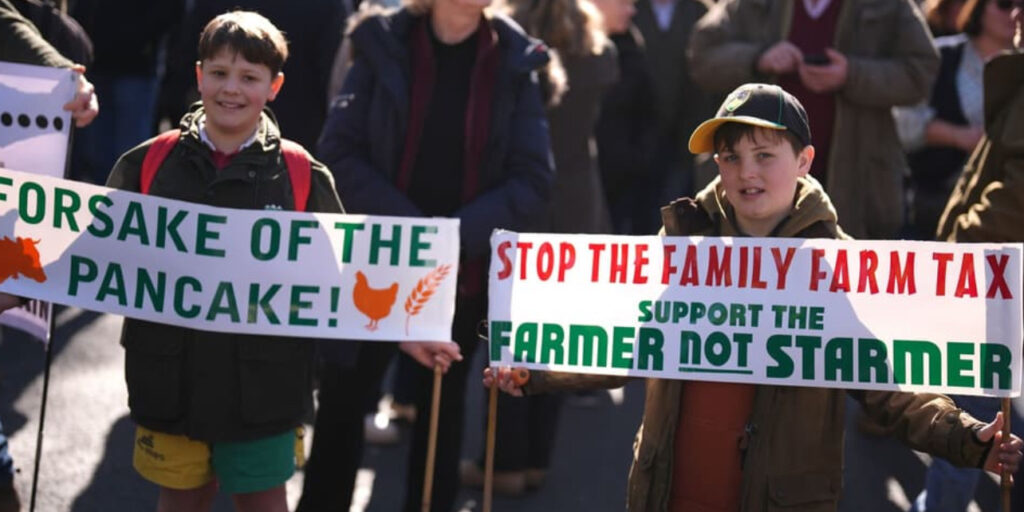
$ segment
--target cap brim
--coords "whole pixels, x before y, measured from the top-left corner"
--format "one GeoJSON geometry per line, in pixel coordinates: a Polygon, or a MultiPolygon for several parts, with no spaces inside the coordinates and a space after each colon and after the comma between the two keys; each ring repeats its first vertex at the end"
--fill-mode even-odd
{"type": "Polygon", "coordinates": [[[718,127],[725,123],[737,123],[770,129],[779,130],[787,130],[786,126],[768,121],[760,118],[747,116],[736,116],[732,117],[725,117],[715,118],[705,121],[696,128],[689,139],[688,145],[690,153],[697,154],[714,152],[714,135],[718,127]]]}

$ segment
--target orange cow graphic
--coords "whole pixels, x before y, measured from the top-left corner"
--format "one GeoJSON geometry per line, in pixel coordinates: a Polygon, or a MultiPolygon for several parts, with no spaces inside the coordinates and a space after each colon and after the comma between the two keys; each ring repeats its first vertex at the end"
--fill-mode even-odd
{"type": "Polygon", "coordinates": [[[18,273],[38,282],[45,282],[47,278],[40,263],[40,257],[36,245],[41,241],[18,237],[14,241],[5,236],[0,242],[0,284],[10,278],[18,279],[18,273]]]}
{"type": "Polygon", "coordinates": [[[356,272],[356,283],[353,290],[353,300],[356,308],[370,319],[370,323],[364,327],[372,332],[378,328],[378,321],[390,315],[392,307],[395,301],[399,287],[397,282],[392,283],[387,289],[375,289],[370,287],[366,277],[360,270],[356,272]]]}

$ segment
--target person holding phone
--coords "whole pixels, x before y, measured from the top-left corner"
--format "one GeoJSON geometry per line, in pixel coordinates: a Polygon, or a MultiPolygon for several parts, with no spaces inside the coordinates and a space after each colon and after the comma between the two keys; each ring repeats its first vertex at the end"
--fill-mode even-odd
{"type": "Polygon", "coordinates": [[[927,98],[940,61],[923,17],[913,0],[782,0],[770,2],[750,0],[721,0],[696,25],[688,53],[695,82],[710,93],[725,93],[746,82],[775,82],[800,100],[816,127],[817,155],[810,173],[824,185],[843,222],[844,229],[857,238],[892,239],[903,224],[903,177],[907,168],[890,110],[892,106],[915,104],[927,98]]]}

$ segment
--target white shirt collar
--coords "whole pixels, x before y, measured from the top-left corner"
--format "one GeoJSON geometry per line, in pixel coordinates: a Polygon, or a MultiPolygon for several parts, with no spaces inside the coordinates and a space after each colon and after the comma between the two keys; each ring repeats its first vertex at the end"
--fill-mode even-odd
{"type": "Polygon", "coordinates": [[[832,0],[818,0],[818,5],[812,5],[811,0],[803,0],[803,5],[806,11],[811,18],[816,20],[816,19],[820,18],[830,5],[832,0]]]}
{"type": "MultiPolygon", "coordinates": [[[[209,137],[206,129],[205,118],[205,114],[203,114],[197,121],[200,140],[214,151],[218,151],[212,141],[209,137]]],[[[250,137],[243,142],[235,152],[239,152],[254,143],[257,137],[259,127],[257,126],[250,137]]]]}

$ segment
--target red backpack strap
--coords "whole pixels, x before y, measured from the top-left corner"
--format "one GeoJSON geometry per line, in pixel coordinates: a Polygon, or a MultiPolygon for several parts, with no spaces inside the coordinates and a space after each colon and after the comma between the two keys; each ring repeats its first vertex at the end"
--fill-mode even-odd
{"type": "Polygon", "coordinates": [[[180,137],[180,130],[174,129],[160,134],[155,138],[149,147],[144,158],[140,175],[140,192],[143,194],[148,194],[152,183],[161,165],[177,143],[180,137]]]}
{"type": "Polygon", "coordinates": [[[307,201],[310,193],[311,183],[311,158],[304,148],[299,144],[289,140],[281,139],[281,148],[289,174],[294,196],[295,211],[306,211],[307,201]]]}

